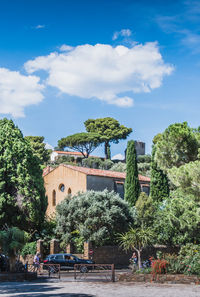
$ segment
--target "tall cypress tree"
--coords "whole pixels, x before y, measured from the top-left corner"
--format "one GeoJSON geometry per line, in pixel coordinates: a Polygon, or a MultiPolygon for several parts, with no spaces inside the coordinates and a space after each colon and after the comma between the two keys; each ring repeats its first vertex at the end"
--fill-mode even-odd
{"type": "Polygon", "coordinates": [[[159,168],[156,161],[155,160],[154,155],[155,157],[156,146],[154,146],[152,152],[151,171],[150,191],[150,196],[152,197],[153,201],[161,201],[169,196],[169,187],[167,175],[159,168]]]}
{"type": "Polygon", "coordinates": [[[27,231],[39,230],[42,225],[47,205],[43,179],[38,157],[33,155],[33,153],[29,143],[24,138],[20,130],[14,125],[13,120],[4,119],[0,120],[0,226],[6,224],[9,226],[14,226],[27,231]]]}
{"type": "Polygon", "coordinates": [[[133,140],[129,141],[128,142],[126,156],[126,162],[127,168],[126,172],[125,189],[125,200],[132,206],[134,206],[139,196],[140,192],[140,185],[138,176],[137,157],[136,153],[135,144],[133,140]]]}

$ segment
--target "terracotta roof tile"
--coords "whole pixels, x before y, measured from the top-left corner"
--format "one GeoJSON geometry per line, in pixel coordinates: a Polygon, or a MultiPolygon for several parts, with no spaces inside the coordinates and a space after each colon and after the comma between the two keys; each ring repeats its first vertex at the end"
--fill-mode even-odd
{"type": "MultiPolygon", "coordinates": [[[[116,178],[121,179],[125,179],[126,177],[126,173],[113,171],[107,170],[94,169],[90,168],[74,166],[70,165],[62,164],[60,164],[66,167],[83,173],[87,175],[101,176],[106,177],[116,178]]],[[[143,176],[139,174],[139,180],[141,181],[150,182],[150,178],[148,177],[143,176]]]]}
{"type": "Polygon", "coordinates": [[[71,155],[75,155],[84,156],[79,152],[71,152],[67,151],[69,152],[65,151],[53,151],[59,154],[71,155]]]}

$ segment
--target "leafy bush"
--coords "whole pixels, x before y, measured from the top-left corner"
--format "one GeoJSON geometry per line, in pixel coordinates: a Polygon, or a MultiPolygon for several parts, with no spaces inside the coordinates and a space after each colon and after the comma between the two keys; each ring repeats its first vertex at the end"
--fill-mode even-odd
{"type": "Polygon", "coordinates": [[[99,158],[93,157],[88,157],[90,158],[86,158],[82,160],[82,166],[90,168],[94,168],[97,169],[102,165],[103,161],[99,158]]]}
{"type": "Polygon", "coordinates": [[[33,242],[26,243],[21,251],[21,254],[24,259],[26,255],[32,255],[36,254],[36,242],[37,241],[33,242]]]}
{"type": "Polygon", "coordinates": [[[118,162],[119,163],[115,163],[110,169],[112,171],[122,172],[126,172],[126,163],[118,162]]]}
{"type": "Polygon", "coordinates": [[[98,246],[105,244],[114,244],[116,234],[127,230],[129,226],[133,221],[133,216],[127,203],[120,198],[119,195],[112,191],[105,190],[103,191],[89,191],[77,194],[70,200],[67,198],[57,205],[56,209],[57,233],[61,238],[63,242],[68,243],[72,241],[72,231],[78,230],[83,238],[94,242],[98,246]]]}
{"type": "Polygon", "coordinates": [[[101,165],[100,164],[100,169],[107,170],[109,170],[113,165],[114,164],[111,160],[107,159],[108,160],[103,161],[101,165]]]}
{"type": "Polygon", "coordinates": [[[137,159],[138,163],[151,163],[151,155],[138,155],[137,159]]]}
{"type": "Polygon", "coordinates": [[[190,274],[200,275],[200,249],[199,245],[197,245],[189,243],[190,244],[187,244],[181,248],[178,258],[178,260],[182,268],[182,272],[185,274],[192,275],[190,274]]]}

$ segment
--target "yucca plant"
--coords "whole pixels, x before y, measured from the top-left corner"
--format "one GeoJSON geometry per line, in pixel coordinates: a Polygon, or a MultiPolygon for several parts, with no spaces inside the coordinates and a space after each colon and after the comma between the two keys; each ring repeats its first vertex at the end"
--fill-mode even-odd
{"type": "Polygon", "coordinates": [[[154,235],[153,231],[149,228],[144,229],[140,228],[135,228],[137,229],[131,228],[130,229],[128,232],[120,234],[118,238],[119,240],[120,245],[123,249],[127,251],[129,250],[133,250],[137,252],[138,256],[138,265],[139,271],[141,268],[141,253],[144,248],[149,244],[153,242],[154,236],[154,235]]]}

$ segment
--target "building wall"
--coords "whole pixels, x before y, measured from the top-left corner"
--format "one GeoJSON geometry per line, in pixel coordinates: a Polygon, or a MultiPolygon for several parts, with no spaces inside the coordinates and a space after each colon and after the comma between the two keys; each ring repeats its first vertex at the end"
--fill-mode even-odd
{"type": "Polygon", "coordinates": [[[113,178],[97,176],[89,176],[88,174],[87,179],[87,190],[102,191],[105,189],[108,189],[110,191],[114,190],[114,182],[113,178]]]}
{"type": "Polygon", "coordinates": [[[48,174],[44,176],[44,185],[46,190],[46,194],[48,198],[48,203],[47,212],[46,212],[48,216],[52,215],[55,211],[56,206],[59,203],[68,195],[68,191],[71,190],[71,192],[72,196],[76,194],[80,191],[86,191],[86,175],[77,171],[74,170],[61,165],[52,171],[48,174]],[[56,205],[54,205],[53,204],[53,193],[56,193],[56,205]],[[63,193],[60,189],[60,186],[63,184],[65,188],[63,193]]]}

